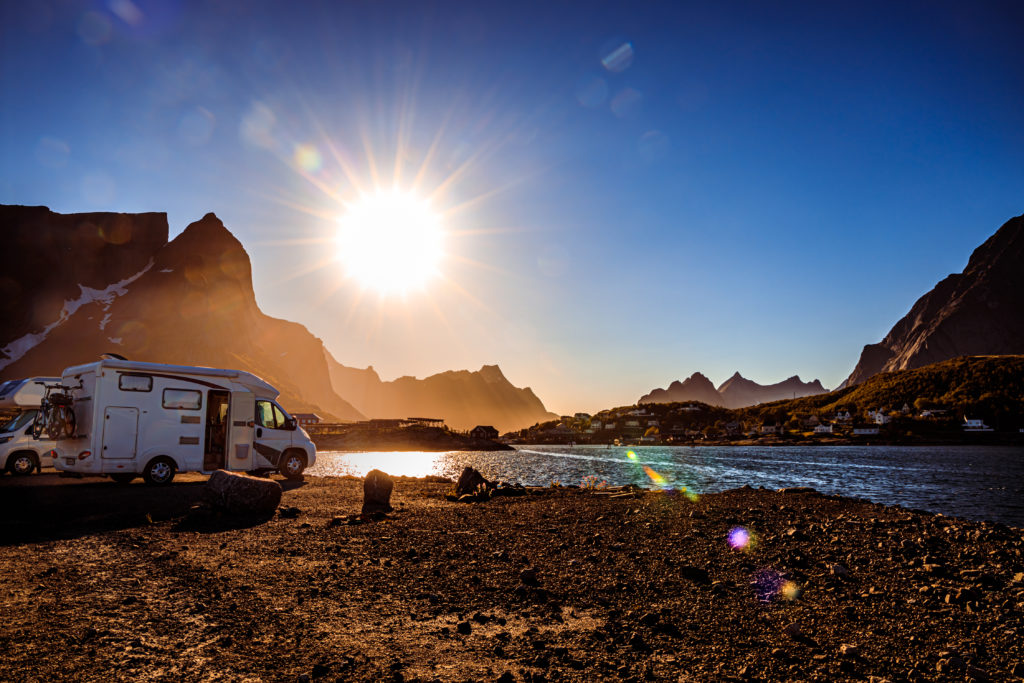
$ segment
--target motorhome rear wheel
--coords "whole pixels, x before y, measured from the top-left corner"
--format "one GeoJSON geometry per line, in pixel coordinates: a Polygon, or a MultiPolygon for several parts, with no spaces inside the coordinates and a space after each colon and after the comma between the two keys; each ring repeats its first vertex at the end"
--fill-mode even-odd
{"type": "Polygon", "coordinates": [[[150,485],[159,486],[170,484],[174,477],[176,469],[174,463],[170,458],[164,457],[159,457],[149,462],[143,473],[143,477],[146,483],[150,485]]]}

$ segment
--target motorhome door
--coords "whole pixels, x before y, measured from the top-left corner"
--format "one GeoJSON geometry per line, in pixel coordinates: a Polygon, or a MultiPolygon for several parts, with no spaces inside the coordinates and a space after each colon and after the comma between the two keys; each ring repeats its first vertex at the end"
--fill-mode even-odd
{"type": "Polygon", "coordinates": [[[255,404],[254,393],[245,391],[232,391],[230,401],[230,427],[228,443],[228,460],[226,468],[233,470],[253,470],[253,445],[255,404]]]}
{"type": "Polygon", "coordinates": [[[138,409],[126,407],[106,407],[104,416],[103,435],[102,458],[107,459],[131,459],[135,457],[136,453],[138,422],[138,409]]]}

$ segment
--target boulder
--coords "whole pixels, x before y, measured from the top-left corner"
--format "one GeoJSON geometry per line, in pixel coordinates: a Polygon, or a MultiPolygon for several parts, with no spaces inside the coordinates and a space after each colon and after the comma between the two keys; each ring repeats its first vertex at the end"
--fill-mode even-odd
{"type": "Polygon", "coordinates": [[[455,495],[457,499],[465,495],[476,495],[481,492],[485,492],[491,486],[489,481],[485,478],[475,469],[467,466],[461,474],[456,484],[455,495]]]}
{"type": "Polygon", "coordinates": [[[204,498],[212,507],[233,514],[271,515],[277,508],[282,498],[282,489],[280,484],[273,480],[253,477],[218,469],[210,477],[204,491],[204,498]]]}
{"type": "Polygon", "coordinates": [[[362,514],[366,515],[391,512],[393,508],[390,504],[390,498],[393,488],[392,478],[387,474],[375,468],[367,474],[364,480],[364,499],[362,509],[362,514]]]}

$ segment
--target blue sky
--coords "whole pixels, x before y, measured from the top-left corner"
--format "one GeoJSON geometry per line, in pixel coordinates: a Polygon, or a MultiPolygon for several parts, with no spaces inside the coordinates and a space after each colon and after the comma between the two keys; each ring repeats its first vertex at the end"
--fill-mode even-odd
{"type": "Polygon", "coordinates": [[[173,234],[213,210],[245,245],[253,260],[256,295],[265,312],[305,324],[346,365],[374,365],[385,379],[498,363],[515,384],[532,387],[555,412],[589,410],[631,403],[644,392],[700,370],[718,384],[735,371],[767,384],[795,374],[835,387],[851,371],[863,344],[877,341],[938,279],[963,268],[972,249],[1024,207],[1024,65],[1018,49],[1024,9],[1020,3],[588,3],[172,2],[71,1],[3,4],[0,49],[0,203],[44,204],[57,211],[167,211],[173,234]],[[402,298],[382,299],[344,276],[330,242],[347,201],[375,183],[409,189],[419,175],[418,192],[432,197],[448,229],[442,278],[402,298]]]}

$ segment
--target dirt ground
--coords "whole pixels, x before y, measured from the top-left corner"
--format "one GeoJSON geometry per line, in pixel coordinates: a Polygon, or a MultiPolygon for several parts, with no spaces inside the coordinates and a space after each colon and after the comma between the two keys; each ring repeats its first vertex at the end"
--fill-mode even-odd
{"type": "Polygon", "coordinates": [[[396,480],[392,512],[384,519],[353,524],[363,496],[361,480],[311,477],[285,485],[282,507],[269,519],[230,519],[188,513],[201,496],[205,477],[182,476],[170,487],[122,486],[103,480],[67,480],[48,474],[26,478],[0,477],[0,681],[200,680],[227,681],[366,680],[406,681],[679,680],[1024,680],[1024,531],[798,491],[736,490],[695,499],[665,493],[547,489],[470,504],[445,501],[446,484],[417,480],[396,480]]]}

